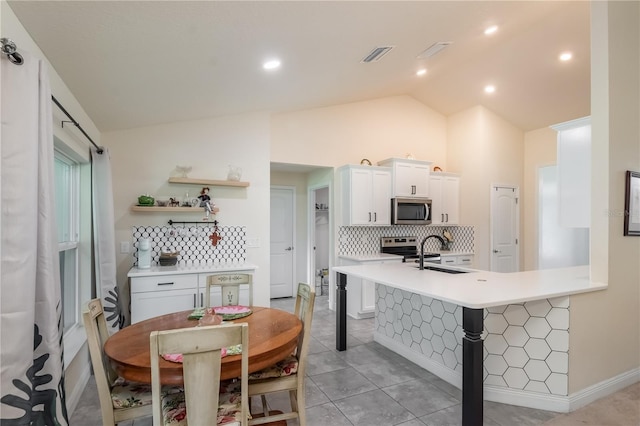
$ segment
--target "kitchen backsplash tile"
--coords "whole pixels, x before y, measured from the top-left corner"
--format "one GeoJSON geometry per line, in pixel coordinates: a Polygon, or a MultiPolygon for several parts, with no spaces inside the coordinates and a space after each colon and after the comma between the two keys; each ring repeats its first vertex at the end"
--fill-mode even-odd
{"type": "Polygon", "coordinates": [[[178,264],[182,266],[221,263],[244,263],[246,259],[246,228],[242,226],[218,226],[218,233],[221,238],[215,247],[209,237],[214,231],[214,225],[203,224],[195,226],[133,226],[132,232],[133,246],[136,249],[134,253],[134,266],[137,265],[137,255],[138,241],[142,238],[150,238],[152,247],[152,264],[157,265],[161,251],[164,247],[168,251],[180,251],[178,264]]]}
{"type": "MultiPolygon", "coordinates": [[[[343,226],[339,227],[339,240],[338,255],[373,254],[380,252],[380,238],[382,237],[417,236],[420,242],[426,236],[435,234],[442,237],[444,230],[449,230],[453,237],[453,241],[450,245],[450,250],[474,252],[474,230],[473,226],[429,226],[395,225],[396,226],[377,227],[355,226],[343,226]]],[[[431,238],[425,244],[425,250],[430,251],[436,251],[440,248],[440,244],[437,239],[431,238]]]]}

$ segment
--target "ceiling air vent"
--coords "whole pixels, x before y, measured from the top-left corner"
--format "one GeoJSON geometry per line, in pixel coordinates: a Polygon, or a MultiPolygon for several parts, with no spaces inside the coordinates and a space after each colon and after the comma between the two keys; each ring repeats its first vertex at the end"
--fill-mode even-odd
{"type": "Polygon", "coordinates": [[[446,41],[448,42],[437,42],[432,45],[417,56],[417,59],[426,59],[433,56],[454,42],[446,41]]]}
{"type": "Polygon", "coordinates": [[[370,53],[361,60],[362,63],[376,62],[378,61],[391,50],[392,50],[394,46],[384,46],[382,47],[377,47],[373,49],[370,53]]]}

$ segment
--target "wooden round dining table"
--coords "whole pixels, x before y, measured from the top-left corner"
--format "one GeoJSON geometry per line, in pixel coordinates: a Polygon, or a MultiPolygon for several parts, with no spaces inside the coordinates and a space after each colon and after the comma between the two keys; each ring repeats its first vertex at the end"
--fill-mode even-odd
{"type": "MultiPolygon", "coordinates": [[[[149,335],[153,331],[159,331],[193,327],[198,326],[198,321],[187,318],[192,311],[183,311],[152,318],[133,324],[120,330],[108,338],[104,346],[104,351],[116,372],[126,380],[151,384],[150,353],[149,335]]],[[[253,306],[251,315],[231,321],[235,323],[247,323],[249,327],[249,372],[255,372],[277,363],[293,353],[298,341],[298,337],[302,330],[302,321],[292,313],[277,309],[253,306]]],[[[183,385],[182,364],[161,359],[160,364],[161,383],[167,385],[183,385]]],[[[241,355],[234,355],[221,358],[221,379],[228,379],[241,376],[241,355]]]]}

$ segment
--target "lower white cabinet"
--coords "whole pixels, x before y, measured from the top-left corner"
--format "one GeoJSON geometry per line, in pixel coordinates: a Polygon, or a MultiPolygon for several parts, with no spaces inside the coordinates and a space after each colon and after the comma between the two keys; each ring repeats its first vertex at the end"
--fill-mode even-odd
{"type": "MultiPolygon", "coordinates": [[[[205,305],[204,295],[205,296],[207,277],[219,273],[247,272],[252,273],[255,268],[251,267],[250,269],[217,270],[212,272],[194,271],[190,273],[180,273],[172,274],[160,273],[154,268],[145,271],[135,268],[129,272],[131,300],[131,324],[136,323],[154,317],[170,313],[194,309],[205,305]]],[[[211,289],[211,306],[217,306],[221,304],[220,289],[211,289]]],[[[248,305],[249,295],[249,289],[240,287],[240,304],[248,305]]]]}
{"type": "MultiPolygon", "coordinates": [[[[349,276],[347,287],[347,314],[351,317],[357,319],[370,318],[374,316],[375,310],[375,282],[349,276]]],[[[369,264],[402,263],[402,258],[398,256],[397,258],[356,260],[352,259],[340,258],[339,262],[341,266],[369,264]]]]}
{"type": "Polygon", "coordinates": [[[444,265],[455,266],[471,266],[473,263],[473,254],[461,255],[441,255],[441,259],[440,263],[444,265]]]}
{"type": "Polygon", "coordinates": [[[198,289],[198,274],[185,274],[183,275],[166,275],[131,278],[131,324],[153,317],[183,310],[193,309],[201,305],[202,296],[198,289]]]}

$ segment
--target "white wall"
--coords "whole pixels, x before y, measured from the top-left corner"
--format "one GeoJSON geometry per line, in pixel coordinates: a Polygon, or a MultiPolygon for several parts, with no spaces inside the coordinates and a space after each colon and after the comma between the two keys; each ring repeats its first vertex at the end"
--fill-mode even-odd
{"type": "MultiPolygon", "coordinates": [[[[474,226],[474,247],[475,251],[474,268],[488,270],[490,267],[490,189],[492,184],[508,184],[523,188],[523,147],[524,135],[522,131],[482,106],[477,106],[448,117],[448,132],[447,171],[460,173],[460,220],[461,224],[474,226]]],[[[520,233],[522,236],[522,219],[520,233]]],[[[522,249],[520,263],[522,266],[522,249]]]]}
{"type": "Polygon", "coordinates": [[[592,143],[591,278],[608,283],[608,289],[600,292],[572,296],[570,314],[571,334],[569,350],[569,390],[570,394],[614,377],[635,370],[635,381],[640,367],[640,252],[640,238],[623,236],[625,170],[640,171],[640,2],[592,2],[592,143]]]}
{"type": "MultiPolygon", "coordinates": [[[[195,213],[144,213],[132,212],[130,208],[140,194],[148,193],[157,197],[199,193],[201,185],[168,184],[168,178],[177,175],[176,165],[193,167],[188,177],[207,179],[225,180],[229,165],[240,166],[243,171],[241,180],[250,182],[249,188],[212,187],[209,194],[220,211],[216,216],[221,226],[246,226],[247,238],[258,238],[260,247],[247,249],[247,260],[257,265],[254,282],[254,302],[259,305],[269,306],[269,226],[270,222],[269,199],[269,135],[269,117],[265,114],[249,114],[167,124],[103,134],[103,143],[111,152],[114,194],[114,210],[116,241],[131,241],[132,225],[165,225],[170,218],[177,221],[201,220],[203,215],[200,209],[195,213]]],[[[126,275],[133,262],[132,255],[117,254],[118,284],[126,283],[126,275]]]]}
{"type": "Polygon", "coordinates": [[[362,158],[368,158],[373,164],[390,157],[405,157],[410,152],[416,159],[433,161],[435,165],[446,164],[446,118],[418,101],[408,96],[395,96],[386,98],[281,114],[277,114],[272,117],[271,141],[271,161],[276,162],[337,167],[346,164],[359,164],[362,158]]]}

